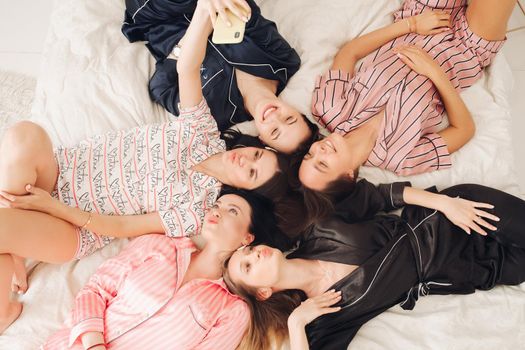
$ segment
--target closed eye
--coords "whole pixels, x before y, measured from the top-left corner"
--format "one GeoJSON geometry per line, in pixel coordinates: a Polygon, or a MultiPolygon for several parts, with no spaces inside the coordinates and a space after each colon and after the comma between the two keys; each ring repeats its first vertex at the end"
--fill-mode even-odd
{"type": "Polygon", "coordinates": [[[294,124],[297,120],[297,118],[293,116],[290,116],[286,118],[285,122],[289,125],[294,124]]]}
{"type": "Polygon", "coordinates": [[[280,133],[278,129],[276,128],[272,130],[271,134],[272,140],[276,140],[280,135],[280,133]]]}

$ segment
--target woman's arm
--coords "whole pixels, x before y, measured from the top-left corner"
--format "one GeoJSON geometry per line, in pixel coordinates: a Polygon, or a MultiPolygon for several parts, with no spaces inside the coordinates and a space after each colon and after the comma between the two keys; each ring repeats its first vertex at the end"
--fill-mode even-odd
{"type": "Polygon", "coordinates": [[[450,25],[450,14],[440,11],[426,11],[419,15],[407,18],[353,39],[344,45],[337,54],[332,65],[332,70],[341,70],[346,71],[353,75],[354,68],[357,61],[394,39],[405,34],[412,32],[425,35],[433,35],[447,30],[450,25]]]}
{"type": "Polygon", "coordinates": [[[471,115],[458,92],[454,87],[443,70],[438,63],[434,61],[430,55],[421,48],[414,46],[404,46],[395,50],[402,61],[413,70],[419,74],[427,76],[434,84],[439,92],[445,108],[448,114],[449,126],[438,133],[444,140],[450,153],[457,151],[473,137],[475,132],[475,125],[471,115]]]}
{"type": "Polygon", "coordinates": [[[409,187],[405,187],[403,194],[403,198],[406,204],[416,205],[436,210],[442,212],[452,223],[461,228],[469,235],[472,229],[482,235],[488,235],[482,227],[492,230],[498,229],[484,220],[483,217],[494,221],[500,221],[497,217],[478,208],[494,208],[491,204],[475,202],[459,198],[453,198],[446,195],[434,193],[420,189],[409,187]]]}
{"type": "Polygon", "coordinates": [[[212,31],[212,26],[207,8],[203,7],[203,2],[199,1],[195,10],[194,15],[184,37],[184,44],[181,48],[180,54],[177,63],[177,68],[179,83],[180,104],[182,108],[192,107],[198,104],[203,98],[201,86],[200,70],[205,54],[208,37],[212,31]]]}
{"type": "Polygon", "coordinates": [[[199,0],[190,24],[184,36],[180,54],[177,63],[177,70],[179,82],[179,87],[180,103],[182,108],[192,107],[198,104],[203,98],[201,86],[200,73],[200,68],[205,56],[207,40],[212,31],[212,23],[210,18],[215,19],[217,11],[222,18],[226,19],[226,15],[224,11],[227,8],[234,13],[242,16],[243,21],[248,20],[251,9],[245,1],[235,0],[227,2],[219,0],[199,0]]]}
{"type": "Polygon", "coordinates": [[[323,315],[330,313],[338,312],[341,308],[332,306],[341,300],[341,291],[329,290],[323,294],[310,298],[300,304],[290,315],[288,319],[288,327],[290,342],[290,350],[305,350],[309,349],[308,339],[307,338],[305,329],[306,325],[313,321],[315,319],[323,315]]]}
{"type": "Polygon", "coordinates": [[[18,196],[0,191],[0,205],[11,208],[18,209],[33,210],[43,212],[61,219],[79,227],[86,227],[90,230],[100,235],[115,237],[133,237],[151,233],[164,233],[165,230],[160,217],[157,212],[139,215],[104,215],[95,213],[87,212],[75,207],[70,207],[54,198],[46,191],[28,184],[26,188],[28,195],[18,196]]]}

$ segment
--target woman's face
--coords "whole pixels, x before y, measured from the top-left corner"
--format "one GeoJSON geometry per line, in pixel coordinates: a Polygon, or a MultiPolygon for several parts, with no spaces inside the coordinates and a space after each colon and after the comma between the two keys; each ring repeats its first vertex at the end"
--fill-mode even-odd
{"type": "Polygon", "coordinates": [[[202,233],[208,243],[219,244],[222,249],[232,251],[243,245],[249,244],[253,241],[254,237],[249,231],[251,223],[251,217],[252,213],[251,208],[247,201],[238,195],[230,194],[222,196],[215,202],[213,206],[206,214],[204,218],[202,233]]]}
{"type": "Polygon", "coordinates": [[[247,246],[235,252],[231,257],[228,264],[228,273],[233,283],[237,284],[239,283],[254,288],[270,288],[276,285],[280,279],[281,266],[284,262],[285,258],[283,254],[280,250],[263,245],[247,246]]]}
{"type": "Polygon", "coordinates": [[[332,133],[327,137],[312,144],[308,152],[303,159],[299,171],[299,179],[304,186],[310,189],[320,191],[324,190],[330,182],[334,181],[344,176],[353,176],[352,161],[352,156],[348,149],[342,136],[338,134],[332,133]]]}
{"type": "Polygon", "coordinates": [[[298,111],[281,100],[277,98],[272,100],[262,101],[258,104],[254,119],[256,127],[259,133],[259,137],[262,142],[280,152],[287,154],[293,153],[299,146],[303,142],[312,134],[303,116],[298,111]]]}
{"type": "Polygon", "coordinates": [[[227,179],[226,183],[238,188],[251,190],[259,187],[264,184],[274,176],[279,170],[277,157],[275,152],[264,149],[253,147],[243,147],[224,152],[222,156],[222,161],[227,179]]]}

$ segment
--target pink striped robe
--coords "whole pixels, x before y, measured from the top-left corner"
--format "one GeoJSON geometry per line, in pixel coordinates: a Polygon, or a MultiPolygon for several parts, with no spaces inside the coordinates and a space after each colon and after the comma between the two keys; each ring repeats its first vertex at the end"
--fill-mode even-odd
{"type": "Polygon", "coordinates": [[[385,113],[380,129],[379,137],[365,165],[383,168],[401,175],[408,175],[451,167],[450,155],[445,142],[437,133],[443,117],[444,107],[436,88],[429,79],[410,70],[390,49],[400,45],[413,44],[423,48],[442,66],[454,86],[460,91],[470,86],[481,77],[483,68],[489,64],[505,41],[486,41],[472,32],[468,26],[465,15],[466,0],[434,0],[424,1],[406,0],[403,9],[394,14],[396,21],[421,13],[424,9],[442,9],[450,12],[453,20],[453,30],[432,36],[425,36],[412,33],[396,38],[365,58],[356,70],[355,76],[351,77],[347,72],[331,70],[316,80],[312,103],[312,113],[317,120],[330,131],[346,134],[356,128],[383,109],[385,113]]]}
{"type": "Polygon", "coordinates": [[[103,263],[84,288],[77,295],[71,316],[66,323],[66,328],[56,333],[41,348],[45,350],[66,349],[83,350],[80,337],[84,332],[94,331],[103,332],[108,349],[136,350],[153,349],[195,349],[228,350],[235,349],[240,341],[249,322],[249,310],[243,301],[229,292],[221,280],[195,279],[180,287],[190,261],[191,255],[196,249],[190,238],[169,238],[163,235],[152,234],[136,238],[117,256],[103,263]]]}

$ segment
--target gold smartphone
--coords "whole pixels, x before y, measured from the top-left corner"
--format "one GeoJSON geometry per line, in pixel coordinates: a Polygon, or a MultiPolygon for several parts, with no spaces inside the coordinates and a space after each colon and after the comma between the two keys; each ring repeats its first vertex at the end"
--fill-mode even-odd
{"type": "Polygon", "coordinates": [[[225,11],[230,22],[232,26],[228,26],[225,21],[223,21],[221,17],[218,16],[215,24],[212,38],[212,42],[216,44],[234,44],[242,42],[245,30],[245,22],[238,17],[227,9],[225,11]]]}

